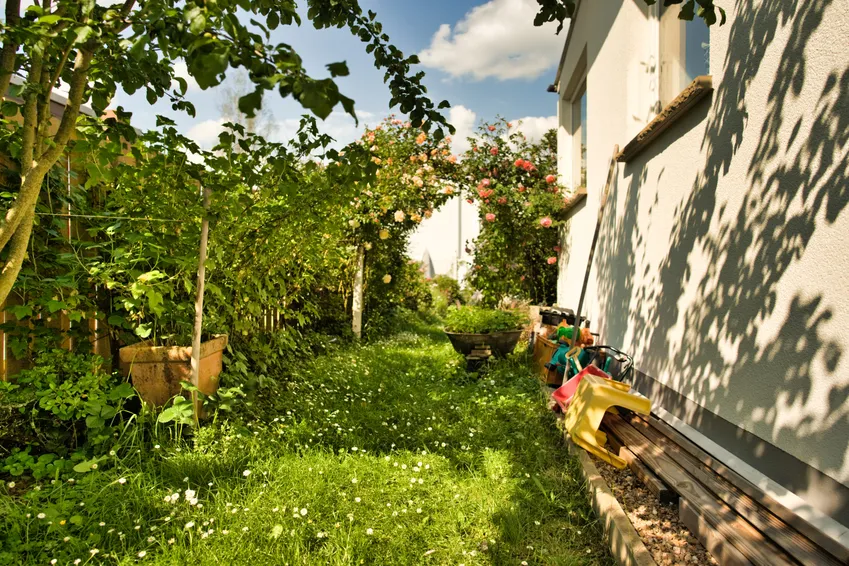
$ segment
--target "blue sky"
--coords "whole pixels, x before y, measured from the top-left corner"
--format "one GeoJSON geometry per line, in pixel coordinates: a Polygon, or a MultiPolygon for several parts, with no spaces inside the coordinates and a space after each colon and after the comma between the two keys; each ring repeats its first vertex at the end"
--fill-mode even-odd
{"type": "MultiPolygon", "coordinates": [[[[466,148],[465,139],[481,119],[491,119],[498,115],[515,121],[523,118],[525,134],[533,138],[555,125],[554,117],[556,96],[545,91],[552,81],[565,38],[565,31],[556,37],[554,26],[537,28],[532,25],[536,4],[535,0],[361,0],[362,9],[375,11],[394,44],[407,54],[419,53],[430,97],[437,102],[446,99],[453,105],[447,116],[458,129],[453,150],[459,154],[466,148]]],[[[341,92],[355,100],[360,126],[338,108],[322,125],[342,145],[354,140],[365,124],[373,125],[389,113],[389,93],[383,82],[383,71],[375,69],[371,55],[365,53],[363,44],[346,29],[316,30],[305,19],[302,27],[278,27],[271,41],[290,43],[303,58],[307,70],[315,77],[327,77],[326,64],[346,60],[352,75],[337,79],[341,92]]],[[[154,128],[155,114],[165,114],[175,119],[183,131],[207,148],[214,144],[223,122],[221,105],[225,97],[221,88],[202,91],[194,84],[187,96],[196,106],[198,115],[194,118],[171,111],[167,103],[159,103],[151,109],[141,92],[131,97],[120,92],[113,103],[133,112],[133,124],[142,129],[154,128]]],[[[447,272],[454,260],[457,246],[457,203],[450,203],[426,223],[412,239],[410,255],[419,259],[425,248],[429,249],[438,272],[447,272]]],[[[295,101],[268,94],[263,104],[273,114],[270,137],[283,141],[291,137],[303,110],[295,101]]],[[[471,206],[463,212],[464,230],[463,239],[472,239],[477,233],[476,212],[471,206]]]]}

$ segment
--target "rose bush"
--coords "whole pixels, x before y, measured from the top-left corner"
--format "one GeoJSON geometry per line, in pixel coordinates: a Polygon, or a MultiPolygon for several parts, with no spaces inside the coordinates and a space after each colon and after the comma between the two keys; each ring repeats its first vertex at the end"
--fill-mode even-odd
{"type": "Polygon", "coordinates": [[[483,293],[485,303],[495,305],[508,296],[525,298],[537,304],[552,304],[556,298],[557,258],[559,251],[559,232],[563,225],[558,215],[565,205],[563,187],[556,182],[556,136],[553,130],[546,133],[540,142],[530,143],[520,131],[504,120],[480,126],[478,138],[469,138],[472,147],[462,156],[460,175],[468,189],[468,201],[477,203],[481,222],[480,233],[469,250],[475,253],[469,277],[470,284],[483,293]]]}
{"type": "Polygon", "coordinates": [[[380,332],[389,313],[399,305],[427,305],[418,271],[409,269],[406,251],[410,234],[454,193],[450,180],[456,176],[457,164],[450,151],[450,138],[439,139],[391,115],[375,128],[367,129],[358,141],[341,152],[342,158],[347,157],[353,148],[359,148],[376,172],[370,181],[354,181],[354,195],[341,214],[345,231],[343,242],[353,250],[362,246],[365,258],[364,297],[364,331],[365,335],[380,332]]]}

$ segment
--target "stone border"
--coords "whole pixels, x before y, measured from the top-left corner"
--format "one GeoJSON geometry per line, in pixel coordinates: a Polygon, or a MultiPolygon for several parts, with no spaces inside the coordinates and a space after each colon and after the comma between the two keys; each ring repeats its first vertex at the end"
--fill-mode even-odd
{"type": "Polygon", "coordinates": [[[616,562],[621,566],[657,566],[657,565],[644,543],[587,453],[572,442],[564,430],[564,439],[571,454],[579,460],[593,509],[603,524],[604,531],[610,552],[616,562]]]}

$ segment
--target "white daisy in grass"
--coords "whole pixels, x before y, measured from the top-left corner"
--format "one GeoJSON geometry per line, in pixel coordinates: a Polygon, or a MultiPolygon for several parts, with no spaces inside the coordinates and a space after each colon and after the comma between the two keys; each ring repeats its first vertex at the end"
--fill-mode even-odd
{"type": "Polygon", "coordinates": [[[369,536],[373,535],[374,532],[372,528],[367,528],[366,530],[366,534],[369,536]]]}

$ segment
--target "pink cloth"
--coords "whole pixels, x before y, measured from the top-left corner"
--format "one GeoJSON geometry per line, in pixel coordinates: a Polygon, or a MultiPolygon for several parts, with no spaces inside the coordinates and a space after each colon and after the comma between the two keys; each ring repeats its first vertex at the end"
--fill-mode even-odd
{"type": "Polygon", "coordinates": [[[590,374],[607,379],[611,379],[611,376],[596,366],[590,365],[585,368],[580,372],[566,382],[552,393],[552,397],[565,413],[569,406],[574,395],[581,381],[585,376],[590,374]]]}

